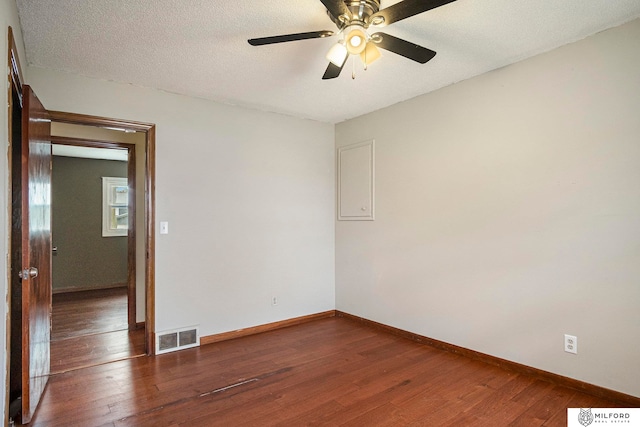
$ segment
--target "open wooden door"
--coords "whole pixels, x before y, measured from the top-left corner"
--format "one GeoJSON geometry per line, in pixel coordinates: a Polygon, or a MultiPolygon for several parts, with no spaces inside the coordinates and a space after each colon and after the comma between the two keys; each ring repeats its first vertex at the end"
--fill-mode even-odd
{"type": "Polygon", "coordinates": [[[28,423],[32,418],[46,386],[50,370],[51,294],[51,172],[51,122],[48,113],[28,85],[23,85],[21,160],[22,214],[22,259],[20,275],[22,295],[22,424],[28,423]]]}

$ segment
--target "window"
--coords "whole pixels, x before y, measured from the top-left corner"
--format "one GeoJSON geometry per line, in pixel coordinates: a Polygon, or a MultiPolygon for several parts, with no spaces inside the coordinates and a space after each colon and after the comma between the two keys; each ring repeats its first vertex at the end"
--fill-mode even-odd
{"type": "Polygon", "coordinates": [[[127,236],[128,232],[128,185],[127,178],[109,177],[102,177],[103,195],[103,210],[102,233],[102,237],[127,236]]]}

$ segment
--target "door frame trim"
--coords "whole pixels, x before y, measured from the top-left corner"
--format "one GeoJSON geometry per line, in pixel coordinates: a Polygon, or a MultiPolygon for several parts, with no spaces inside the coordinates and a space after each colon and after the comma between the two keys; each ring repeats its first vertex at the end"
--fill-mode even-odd
{"type": "Polygon", "coordinates": [[[155,124],[75,113],[56,111],[49,111],[52,121],[56,122],[120,130],[129,130],[145,133],[145,200],[144,204],[145,222],[145,337],[146,354],[150,356],[155,355],[155,184],[156,178],[155,149],[155,124]]]}

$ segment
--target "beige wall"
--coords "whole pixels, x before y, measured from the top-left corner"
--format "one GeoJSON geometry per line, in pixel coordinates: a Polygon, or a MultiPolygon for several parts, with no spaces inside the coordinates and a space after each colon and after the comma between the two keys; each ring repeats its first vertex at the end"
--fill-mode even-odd
{"type": "Polygon", "coordinates": [[[536,57],[335,126],[337,147],[374,138],[376,146],[376,220],[372,222],[339,221],[336,226],[336,304],[338,309],[433,338],[640,397],[640,341],[640,159],[640,19],[536,57]],[[578,355],[563,352],[563,334],[578,335],[578,355]]]}
{"type": "Polygon", "coordinates": [[[121,131],[102,128],[92,126],[80,125],[57,122],[53,122],[51,126],[51,134],[57,136],[63,136],[77,138],[83,138],[101,141],[135,144],[137,149],[141,143],[144,150],[145,134],[142,132],[136,132],[128,133],[121,131]]]}

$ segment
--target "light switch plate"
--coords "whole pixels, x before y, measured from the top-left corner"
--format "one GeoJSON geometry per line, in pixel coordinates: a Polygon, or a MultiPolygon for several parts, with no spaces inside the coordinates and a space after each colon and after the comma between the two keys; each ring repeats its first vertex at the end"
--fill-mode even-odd
{"type": "Polygon", "coordinates": [[[168,223],[167,221],[163,221],[161,222],[160,223],[160,234],[168,234],[169,232],[168,223]]]}

